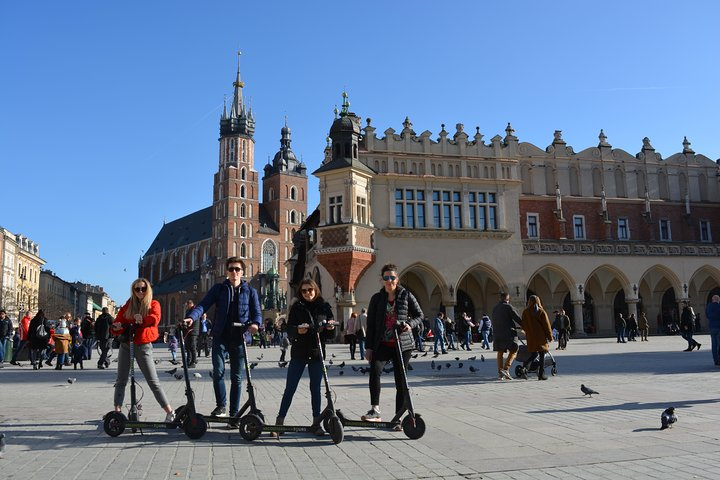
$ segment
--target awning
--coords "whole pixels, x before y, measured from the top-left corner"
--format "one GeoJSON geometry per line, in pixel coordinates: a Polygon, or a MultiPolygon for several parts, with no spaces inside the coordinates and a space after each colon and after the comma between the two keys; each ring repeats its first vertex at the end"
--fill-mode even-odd
{"type": "Polygon", "coordinates": [[[93,310],[98,311],[102,311],[102,307],[93,302],[92,304],[93,306],[93,310]]]}

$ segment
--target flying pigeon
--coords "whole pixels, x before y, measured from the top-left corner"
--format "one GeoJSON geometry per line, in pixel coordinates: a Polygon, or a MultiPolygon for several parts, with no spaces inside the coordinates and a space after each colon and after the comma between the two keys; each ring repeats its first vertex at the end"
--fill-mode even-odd
{"type": "Polygon", "coordinates": [[[584,395],[590,395],[591,398],[593,394],[599,394],[599,392],[587,387],[583,384],[581,384],[581,390],[584,395]]]}
{"type": "Polygon", "coordinates": [[[184,375],[180,373],[176,373],[175,375],[174,373],[174,377],[178,380],[181,380],[185,377],[182,376],[184,375]]]}
{"type": "Polygon", "coordinates": [[[661,431],[668,428],[672,428],[673,423],[677,422],[677,417],[674,412],[674,407],[668,407],[661,415],[661,431]]]}
{"type": "Polygon", "coordinates": [[[172,375],[173,375],[177,372],[178,368],[176,367],[172,369],[165,372],[166,373],[172,375]]]}
{"type": "Polygon", "coordinates": [[[193,377],[198,378],[202,378],[202,375],[200,373],[196,372],[194,372],[193,375],[193,377]]]}
{"type": "Polygon", "coordinates": [[[0,458],[3,458],[6,448],[5,434],[4,433],[0,433],[0,458]]]}
{"type": "Polygon", "coordinates": [[[436,367],[435,361],[433,361],[435,360],[431,361],[431,369],[433,369],[433,371],[436,367]]]}
{"type": "Polygon", "coordinates": [[[478,356],[471,356],[473,357],[469,357],[468,360],[471,361],[475,361],[477,357],[478,356]]]}
{"type": "Polygon", "coordinates": [[[286,361],[284,362],[278,362],[278,366],[281,368],[285,368],[288,364],[288,362],[286,361]]]}
{"type": "Polygon", "coordinates": [[[68,384],[74,384],[77,380],[77,378],[71,377],[67,379],[68,384]]]}
{"type": "Polygon", "coordinates": [[[257,362],[252,362],[250,365],[250,369],[254,369],[255,367],[259,365],[259,363],[257,362]]]}
{"type": "Polygon", "coordinates": [[[469,370],[474,373],[478,370],[473,366],[471,366],[473,365],[469,366],[469,370]]]}

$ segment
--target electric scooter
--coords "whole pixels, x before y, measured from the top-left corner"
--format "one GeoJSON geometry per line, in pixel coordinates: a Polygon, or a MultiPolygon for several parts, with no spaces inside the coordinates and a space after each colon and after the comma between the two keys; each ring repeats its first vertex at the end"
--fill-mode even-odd
{"type": "MultiPolygon", "coordinates": [[[[244,408],[249,405],[251,411],[240,419],[240,434],[245,440],[252,441],[258,438],[263,431],[279,433],[294,432],[308,432],[313,430],[316,424],[309,426],[275,425],[266,424],[262,412],[257,408],[246,355],[245,362],[247,377],[247,388],[249,396],[244,408]]],[[[327,404],[317,421],[322,423],[324,428],[329,434],[334,444],[340,444],[344,438],[343,426],[336,412],[329,384],[319,331],[327,325],[326,319],[319,316],[315,324],[315,330],[316,342],[322,364],[323,379],[325,387],[325,393],[327,404]]]]}
{"type": "Polygon", "coordinates": [[[397,424],[401,424],[403,431],[409,439],[419,439],[424,435],[426,427],[421,415],[415,412],[410,393],[406,370],[402,358],[402,351],[398,333],[398,329],[405,327],[403,322],[394,329],[396,349],[396,353],[400,359],[399,363],[402,379],[403,377],[403,405],[390,422],[378,422],[358,420],[351,420],[345,417],[343,413],[338,409],[337,415],[343,426],[384,429],[393,430],[397,424]],[[400,421],[405,412],[409,413],[400,421]]]}
{"type": "Polygon", "coordinates": [[[183,372],[186,384],[186,392],[187,404],[176,409],[176,416],[174,422],[149,422],[140,420],[141,410],[136,393],[136,385],[134,372],[135,356],[134,338],[135,328],[134,324],[129,327],[130,380],[131,403],[127,418],[122,412],[111,411],[104,416],[104,430],[110,437],[116,437],[123,433],[126,428],[130,428],[133,433],[147,429],[173,429],[181,427],[187,436],[192,439],[199,439],[204,435],[207,429],[207,424],[202,416],[196,412],[194,394],[189,380],[183,333],[179,332],[179,340],[181,348],[183,372]]]}

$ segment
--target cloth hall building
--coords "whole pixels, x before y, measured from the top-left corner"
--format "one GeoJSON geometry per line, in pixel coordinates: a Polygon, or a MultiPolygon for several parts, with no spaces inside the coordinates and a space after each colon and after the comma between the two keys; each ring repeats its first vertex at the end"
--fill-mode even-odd
{"type": "Polygon", "coordinates": [[[491,311],[501,290],[510,293],[512,303],[522,309],[529,294],[538,294],[549,311],[563,307],[572,319],[575,334],[611,334],[617,313],[646,313],[653,333],[679,318],[679,303],[688,300],[701,313],[712,294],[720,292],[720,169],[714,160],[694,152],[685,138],[680,152],[663,158],[645,137],[636,155],[612,146],[601,129],[598,144],[576,152],[557,130],[546,149],[519,140],[509,123],[504,133],[486,141],[478,128],[468,134],[461,123],[451,133],[443,126],[436,136],[426,130],[417,134],[408,118],[399,132],[389,127],[379,135],[369,118],[362,127],[361,119],[351,111],[345,95],[342,110],[332,124],[323,163],[312,173],[319,178],[320,203],[295,237],[295,254],[291,260],[294,284],[304,276],[311,276],[323,286],[323,294],[334,299],[340,319],[367,306],[371,296],[381,288],[380,267],[387,262],[398,265],[401,283],[413,292],[430,320],[440,309],[455,319],[464,311],[476,318],[491,311]]]}

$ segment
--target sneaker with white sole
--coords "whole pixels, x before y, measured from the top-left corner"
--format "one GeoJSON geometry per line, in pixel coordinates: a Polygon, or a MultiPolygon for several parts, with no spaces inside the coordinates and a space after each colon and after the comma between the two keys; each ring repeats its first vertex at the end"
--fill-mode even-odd
{"type": "Polygon", "coordinates": [[[382,421],[381,417],[380,412],[372,408],[365,414],[361,418],[362,421],[376,422],[380,422],[382,421]]]}
{"type": "Polygon", "coordinates": [[[210,415],[214,417],[226,417],[227,415],[227,411],[225,407],[223,406],[218,406],[212,411],[210,415]]]}
{"type": "Polygon", "coordinates": [[[168,423],[173,423],[175,420],[175,412],[174,410],[166,414],[165,421],[163,422],[168,423]]]}

